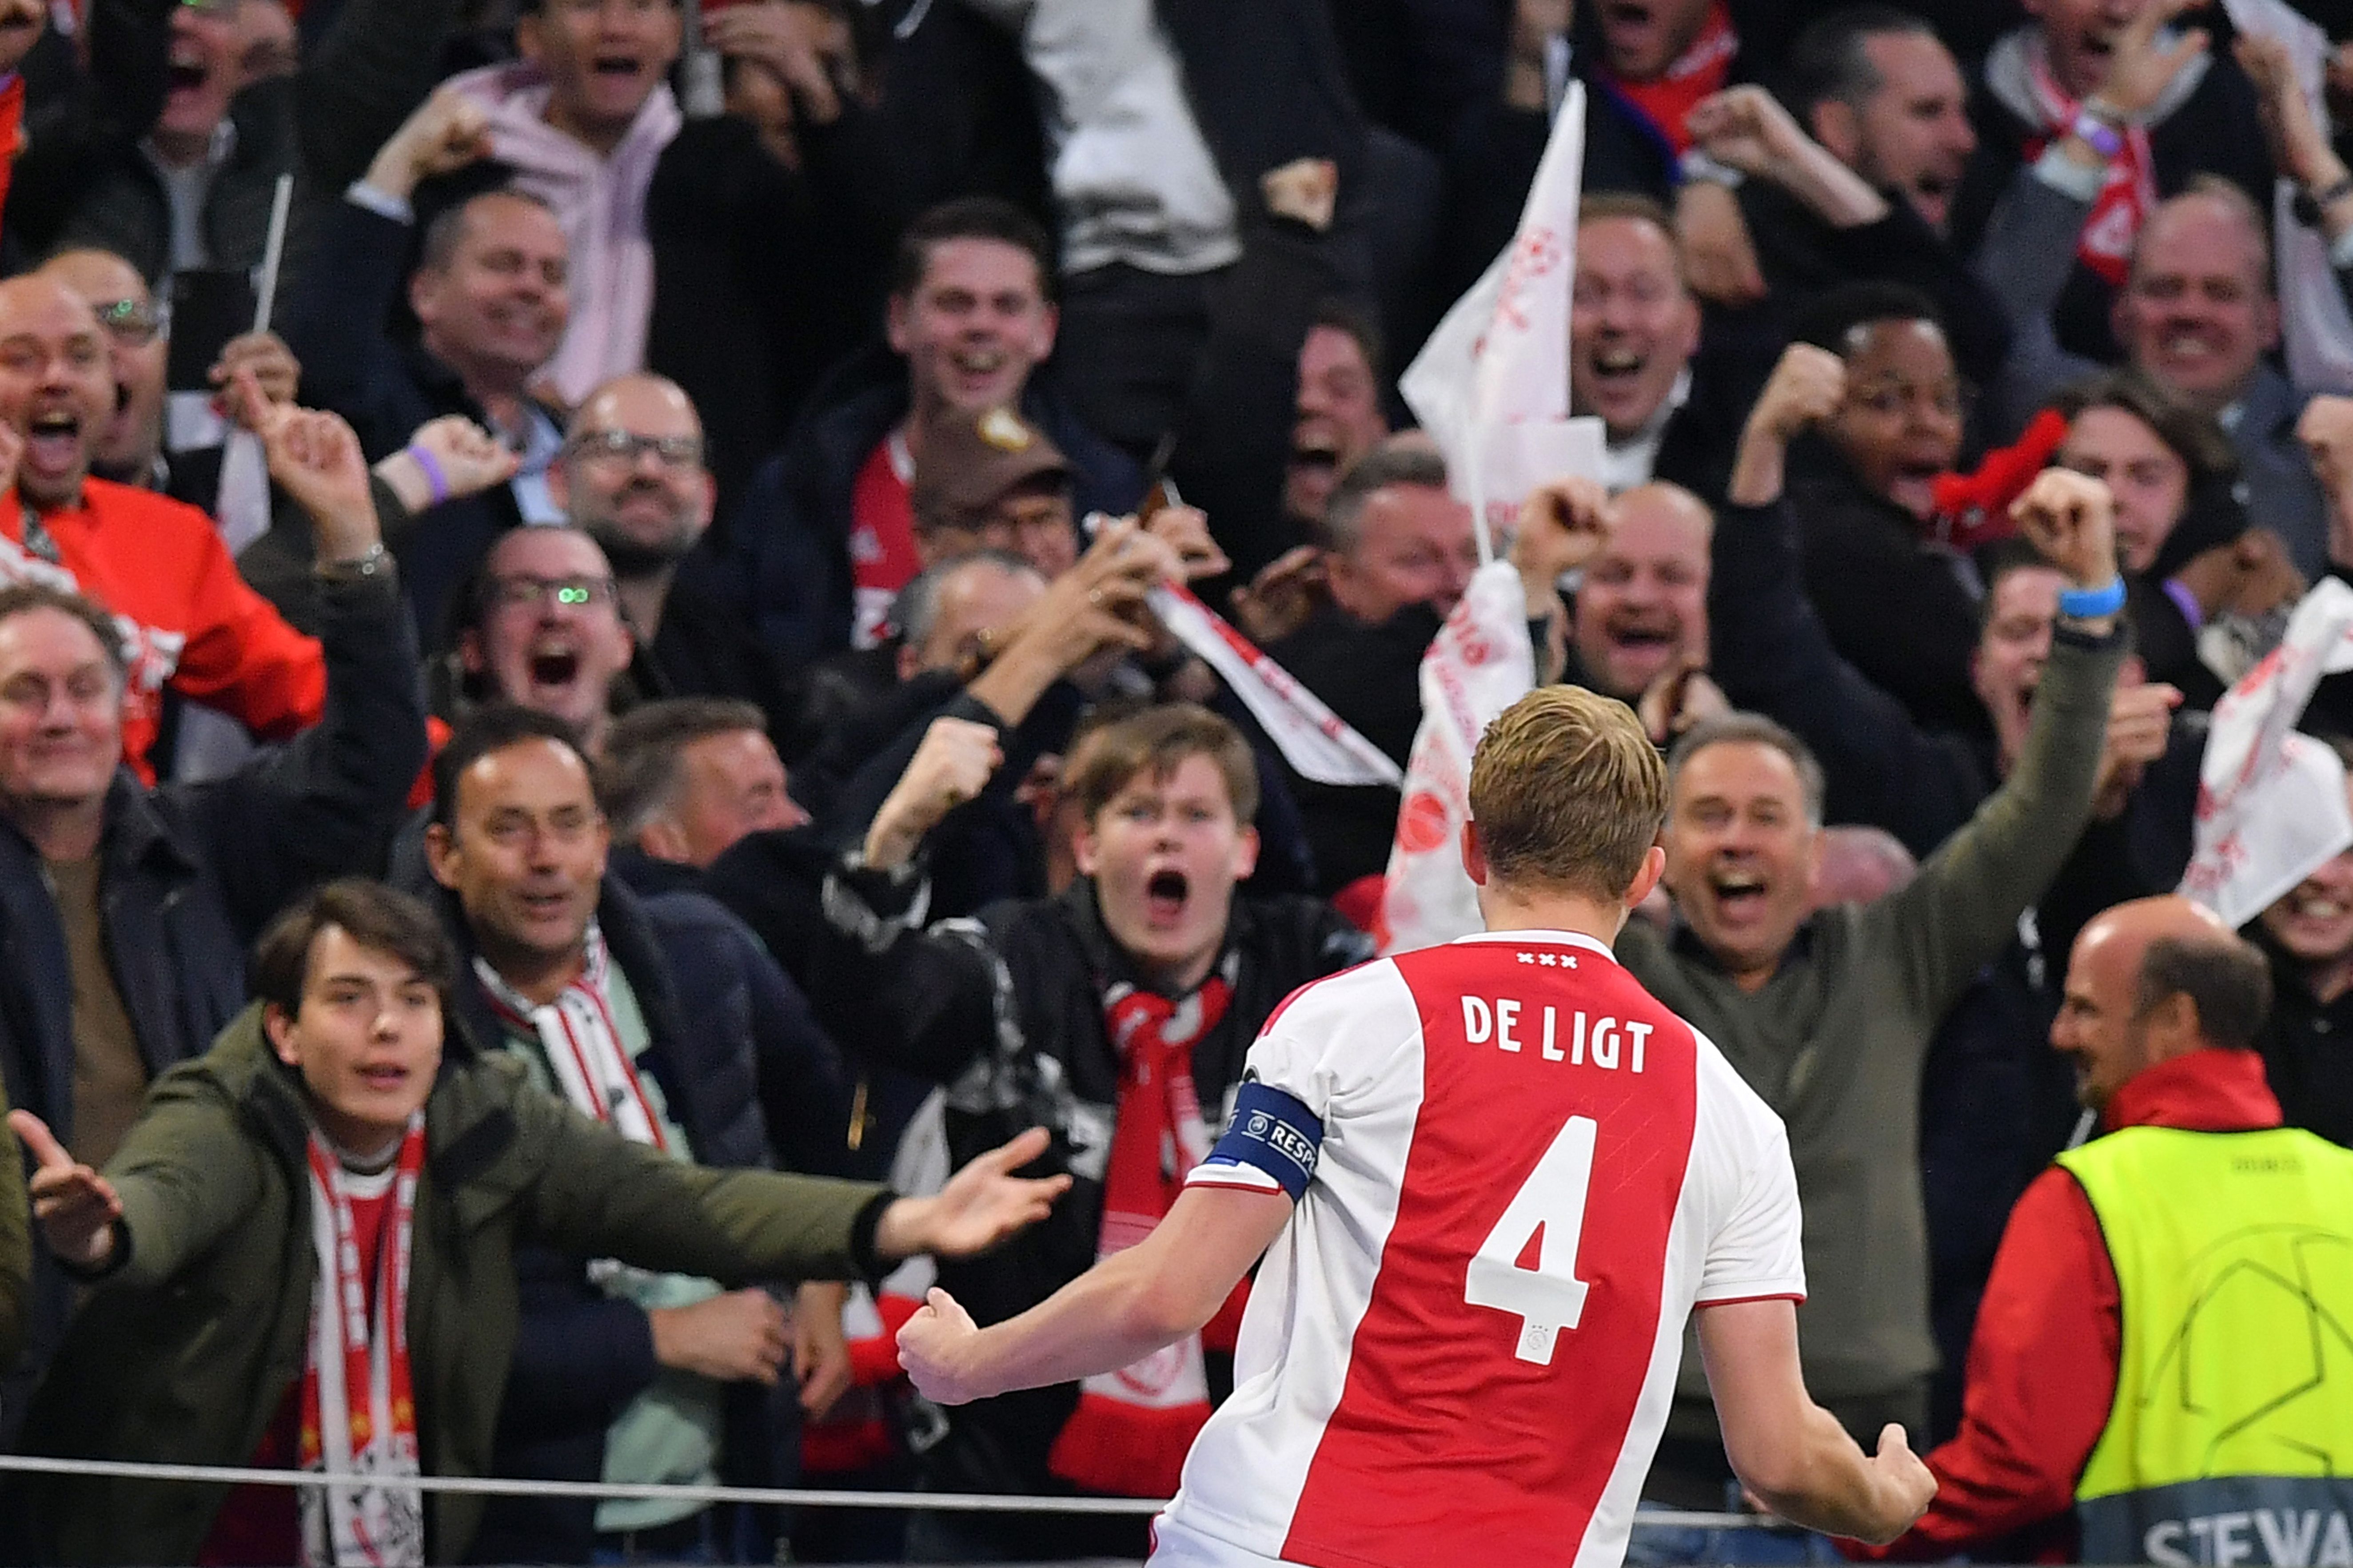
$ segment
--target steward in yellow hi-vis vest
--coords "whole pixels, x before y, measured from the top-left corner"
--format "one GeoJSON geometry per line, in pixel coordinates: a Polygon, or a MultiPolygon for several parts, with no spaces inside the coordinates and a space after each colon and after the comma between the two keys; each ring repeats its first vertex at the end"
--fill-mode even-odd
{"type": "Polygon", "coordinates": [[[2120,905],[2089,922],[2074,945],[2052,1045],[2074,1062],[2082,1100],[2100,1113],[2103,1133],[2036,1178],[2011,1214],[1975,1325],[1960,1433],[1927,1456],[1941,1489],[1915,1530],[1873,1555],[1927,1560],[1963,1552],[1997,1561],[2047,1561],[2064,1551],[2087,1563],[2353,1568],[2353,1152],[2281,1125],[2281,1112],[2253,1049],[2270,996],[2268,965],[2257,951],[2187,901],[2170,897],[2120,905]]]}
{"type": "Polygon", "coordinates": [[[2094,1563],[2353,1564],[2353,1153],[2305,1131],[2282,1129],[2224,1133],[2135,1126],[2059,1157],[2088,1195],[2105,1235],[2120,1289],[2123,1334],[2116,1396],[2104,1431],[2076,1486],[2084,1561],[2094,1563]]]}

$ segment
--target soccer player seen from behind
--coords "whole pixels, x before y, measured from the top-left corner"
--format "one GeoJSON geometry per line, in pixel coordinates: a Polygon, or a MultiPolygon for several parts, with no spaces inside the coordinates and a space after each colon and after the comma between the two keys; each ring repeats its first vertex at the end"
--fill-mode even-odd
{"type": "Polygon", "coordinates": [[[1472,1545],[1494,1562],[1616,1564],[1666,1416],[1687,1319],[1694,1309],[1729,1458],[1747,1488],[1783,1518],[1820,1531],[1883,1542],[1920,1515],[1936,1486],[1894,1425],[1869,1458],[1803,1387],[1794,1309],[1804,1289],[1799,1205],[1783,1126],[1708,1043],[1617,965],[1609,944],[1663,870],[1664,766],[1627,708],[1576,688],[1550,687],[1522,699],[1494,722],[1476,750],[1462,849],[1487,931],[1308,984],[1274,1014],[1252,1047],[1230,1129],[1146,1241],[1105,1260],[1035,1309],[983,1331],[942,1290],[901,1332],[901,1354],[919,1390],[947,1404],[1124,1367],[1198,1331],[1263,1252],[1237,1350],[1235,1391],[1202,1430],[1156,1532],[1155,1568],[1284,1563],[1330,1568],[1458,1563],[1472,1545]]]}

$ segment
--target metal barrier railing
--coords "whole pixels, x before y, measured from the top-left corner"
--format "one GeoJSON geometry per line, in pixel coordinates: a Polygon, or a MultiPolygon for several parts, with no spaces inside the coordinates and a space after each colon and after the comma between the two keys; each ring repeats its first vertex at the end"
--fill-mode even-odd
{"type": "MultiPolygon", "coordinates": [[[[1149,1516],[1166,1508],[1166,1500],[836,1489],[804,1488],[746,1488],[427,1476],[401,1482],[422,1492],[791,1506],[875,1508],[935,1511],[1053,1513],[1081,1515],[1149,1516]]],[[[0,1454],[0,1472],[75,1475],[184,1483],[295,1487],[380,1485],[382,1477],[229,1466],[175,1465],[0,1454]]],[[[1658,1510],[1637,1514],[1635,1528],[1708,1529],[1752,1527],[1774,1522],[1758,1515],[1658,1510]]]]}

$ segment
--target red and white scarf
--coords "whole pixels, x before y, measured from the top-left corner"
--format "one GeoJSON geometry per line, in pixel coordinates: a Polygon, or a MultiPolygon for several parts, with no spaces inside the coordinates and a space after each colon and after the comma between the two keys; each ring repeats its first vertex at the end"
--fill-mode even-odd
{"type": "MultiPolygon", "coordinates": [[[[1231,1001],[1232,981],[1220,972],[1179,1002],[1121,983],[1104,992],[1106,1026],[1121,1060],[1121,1080],[1106,1174],[1098,1258],[1108,1258],[1143,1240],[1168,1212],[1190,1171],[1207,1158],[1211,1145],[1190,1068],[1193,1047],[1219,1024],[1231,1001]]],[[[1084,1380],[1078,1405],[1049,1453],[1051,1473],[1093,1491],[1158,1499],[1174,1494],[1185,1457],[1210,1412],[1204,1356],[1205,1345],[1230,1352],[1246,1282],[1207,1329],[1127,1367],[1084,1380]]]]}
{"type": "MultiPolygon", "coordinates": [[[[2104,183],[2080,233],[2076,258],[2110,286],[2121,286],[2128,272],[2131,253],[2141,227],[2157,203],[2152,148],[2146,130],[2136,124],[2123,128],[2121,152],[2108,163],[2104,183]]],[[[2070,97],[2051,71],[2045,53],[2033,50],[2028,77],[2044,123],[2044,133],[2025,144],[2026,161],[2034,162],[2050,144],[2069,133],[2082,109],[2081,101],[2070,97]]]]}
{"type": "Polygon", "coordinates": [[[582,970],[553,1004],[536,1005],[506,984],[486,961],[477,956],[473,966],[496,1014],[509,1029],[538,1038],[550,1068],[567,1102],[594,1119],[609,1123],[631,1141],[667,1150],[668,1144],[651,1099],[617,1026],[608,996],[609,955],[598,928],[592,922],[586,932],[582,970]]]}
{"type": "Polygon", "coordinates": [[[1730,66],[1741,45],[1724,0],[1715,0],[1695,40],[1656,78],[1639,81],[1620,77],[1604,66],[1596,74],[1611,91],[1643,114],[1680,157],[1690,151],[1694,142],[1685,123],[1689,113],[1701,102],[1728,85],[1730,66]]]}
{"type": "Polygon", "coordinates": [[[416,1199],[425,1155],[424,1117],[413,1113],[390,1173],[389,1207],[377,1234],[373,1310],[368,1296],[353,1212],[354,1189],[366,1180],[352,1176],[315,1130],[307,1148],[313,1239],[319,1266],[301,1399],[299,1464],[304,1470],[374,1477],[368,1485],[306,1487],[299,1494],[305,1568],[412,1568],[426,1562],[422,1493],[404,1481],[420,1476],[420,1455],[406,1321],[416,1199]]]}

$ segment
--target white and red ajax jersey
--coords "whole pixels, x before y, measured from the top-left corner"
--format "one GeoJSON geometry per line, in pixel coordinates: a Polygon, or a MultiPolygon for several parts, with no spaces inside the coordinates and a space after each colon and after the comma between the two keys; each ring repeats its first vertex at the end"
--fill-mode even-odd
{"type": "Polygon", "coordinates": [[[1803,1296],[1799,1208],[1782,1124],[1706,1040],[1648,994],[1597,941],[1569,932],[1493,932],[1359,967],[1303,988],[1277,1011],[1252,1048],[1233,1127],[1191,1183],[1290,1189],[1299,1205],[1257,1275],[1238,1345],[1235,1391],[1199,1435],[1160,1530],[1155,1564],[1273,1561],[1329,1568],[1452,1568],[1469,1560],[1615,1568],[1671,1402],[1685,1321],[1694,1304],[1803,1296]]]}

